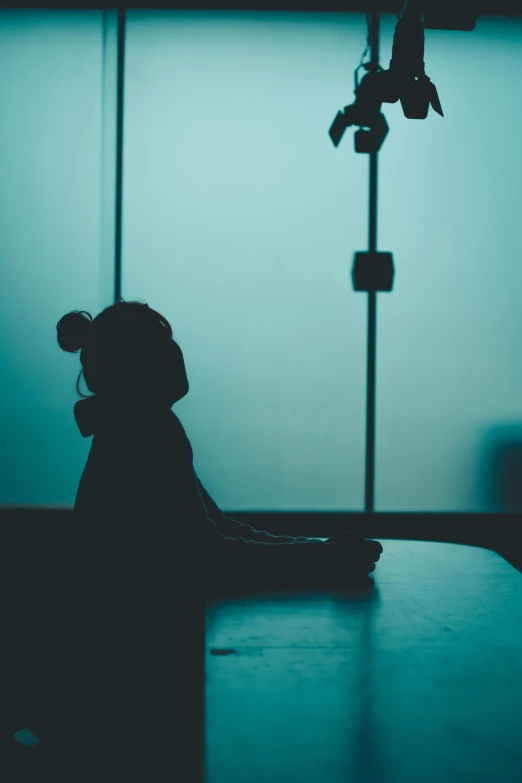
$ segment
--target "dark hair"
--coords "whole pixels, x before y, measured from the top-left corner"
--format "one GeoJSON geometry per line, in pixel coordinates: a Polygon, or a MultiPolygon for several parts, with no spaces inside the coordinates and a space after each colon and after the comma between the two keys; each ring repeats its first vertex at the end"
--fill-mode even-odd
{"type": "Polygon", "coordinates": [[[57,324],[57,340],[62,350],[74,353],[81,349],[80,359],[83,368],[76,381],[76,389],[79,396],[85,398],[90,395],[82,394],[79,383],[83,372],[87,387],[94,394],[106,391],[121,393],[127,390],[123,387],[130,382],[135,387],[145,388],[149,384],[162,384],[162,367],[172,344],[173,333],[169,322],[160,314],[144,303],[120,301],[108,307],[93,319],[88,311],[73,311],[63,316],[57,324]]]}

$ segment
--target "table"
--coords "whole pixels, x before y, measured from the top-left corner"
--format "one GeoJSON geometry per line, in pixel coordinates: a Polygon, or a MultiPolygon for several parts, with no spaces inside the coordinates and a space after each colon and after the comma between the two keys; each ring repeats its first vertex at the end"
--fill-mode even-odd
{"type": "Polygon", "coordinates": [[[362,783],[521,782],[522,774],[522,575],[495,552],[476,547],[441,543],[383,540],[384,552],[367,586],[330,591],[312,590],[215,598],[207,604],[206,637],[206,753],[207,783],[362,783]]]}

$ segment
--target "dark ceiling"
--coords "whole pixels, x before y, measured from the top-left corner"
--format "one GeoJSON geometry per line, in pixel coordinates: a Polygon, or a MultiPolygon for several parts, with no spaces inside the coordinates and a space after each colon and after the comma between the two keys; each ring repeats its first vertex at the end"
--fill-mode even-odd
{"type": "MultiPolygon", "coordinates": [[[[222,10],[318,12],[351,12],[356,13],[376,11],[395,14],[401,9],[404,0],[344,0],[344,2],[332,2],[327,0],[315,2],[311,0],[288,2],[271,0],[205,0],[190,2],[168,2],[168,0],[158,0],[147,4],[137,2],[122,4],[116,3],[112,7],[125,7],[129,9],[163,9],[167,8],[193,10],[197,9],[218,11],[222,10]]],[[[478,15],[492,15],[511,16],[522,15],[522,0],[452,0],[430,0],[438,10],[443,6],[453,9],[460,7],[467,10],[474,9],[478,15]]],[[[71,9],[99,9],[102,8],[93,2],[78,2],[67,6],[71,9]]],[[[34,3],[15,2],[7,6],[0,6],[0,10],[27,8],[35,8],[34,3]]],[[[39,8],[66,8],[68,3],[43,5],[39,8]]]]}

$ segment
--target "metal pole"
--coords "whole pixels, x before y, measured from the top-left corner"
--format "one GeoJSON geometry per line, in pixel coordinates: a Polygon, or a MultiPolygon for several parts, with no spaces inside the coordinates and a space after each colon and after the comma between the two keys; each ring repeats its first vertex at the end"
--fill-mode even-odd
{"type": "Polygon", "coordinates": [[[117,14],[118,21],[117,36],[117,117],[116,140],[116,173],[115,236],[115,287],[114,298],[115,302],[121,301],[122,253],[122,201],[123,193],[122,189],[123,181],[123,133],[124,111],[124,75],[125,53],[125,33],[126,9],[119,8],[117,14]]]}
{"type": "MultiPolygon", "coordinates": [[[[376,382],[376,331],[377,309],[377,295],[376,291],[369,291],[368,296],[368,335],[367,358],[367,416],[366,449],[365,504],[365,513],[373,513],[374,509],[375,461],[375,414],[376,382]]],[[[369,251],[374,252],[377,248],[377,184],[378,152],[371,152],[369,162],[370,166],[369,197],[369,251]]],[[[380,17],[379,13],[371,13],[371,27],[370,31],[371,49],[371,60],[372,70],[377,68],[379,57],[379,25],[380,17]]]]}

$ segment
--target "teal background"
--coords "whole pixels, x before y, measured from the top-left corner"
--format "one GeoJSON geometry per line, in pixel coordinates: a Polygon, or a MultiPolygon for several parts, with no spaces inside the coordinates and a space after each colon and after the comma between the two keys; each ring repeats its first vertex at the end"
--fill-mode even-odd
{"type": "MultiPolygon", "coordinates": [[[[192,443],[198,475],[221,507],[236,510],[363,510],[366,395],[366,296],[353,292],[350,273],[354,251],[368,248],[368,156],[355,154],[351,130],[336,151],[326,133],[337,109],[353,101],[353,72],[367,43],[365,15],[129,11],[126,50],[122,297],[145,301],[168,317],[185,356],[191,391],[175,408],[192,443]]],[[[471,33],[426,30],[425,69],[439,91],[445,118],[431,112],[425,121],[405,120],[400,104],[382,106],[390,128],[379,157],[378,248],[395,254],[395,290],[378,297],[377,370],[376,511],[479,511],[499,508],[491,455],[496,443],[521,442],[522,418],[520,212],[522,49],[522,21],[485,17],[471,33]]],[[[113,301],[116,12],[0,11],[0,378],[0,503],[72,505],[91,442],[79,435],[73,416],[79,357],[62,353],[56,342],[56,321],[73,308],[97,313],[113,301]]],[[[381,18],[381,66],[389,67],[395,16],[381,18]]]]}

